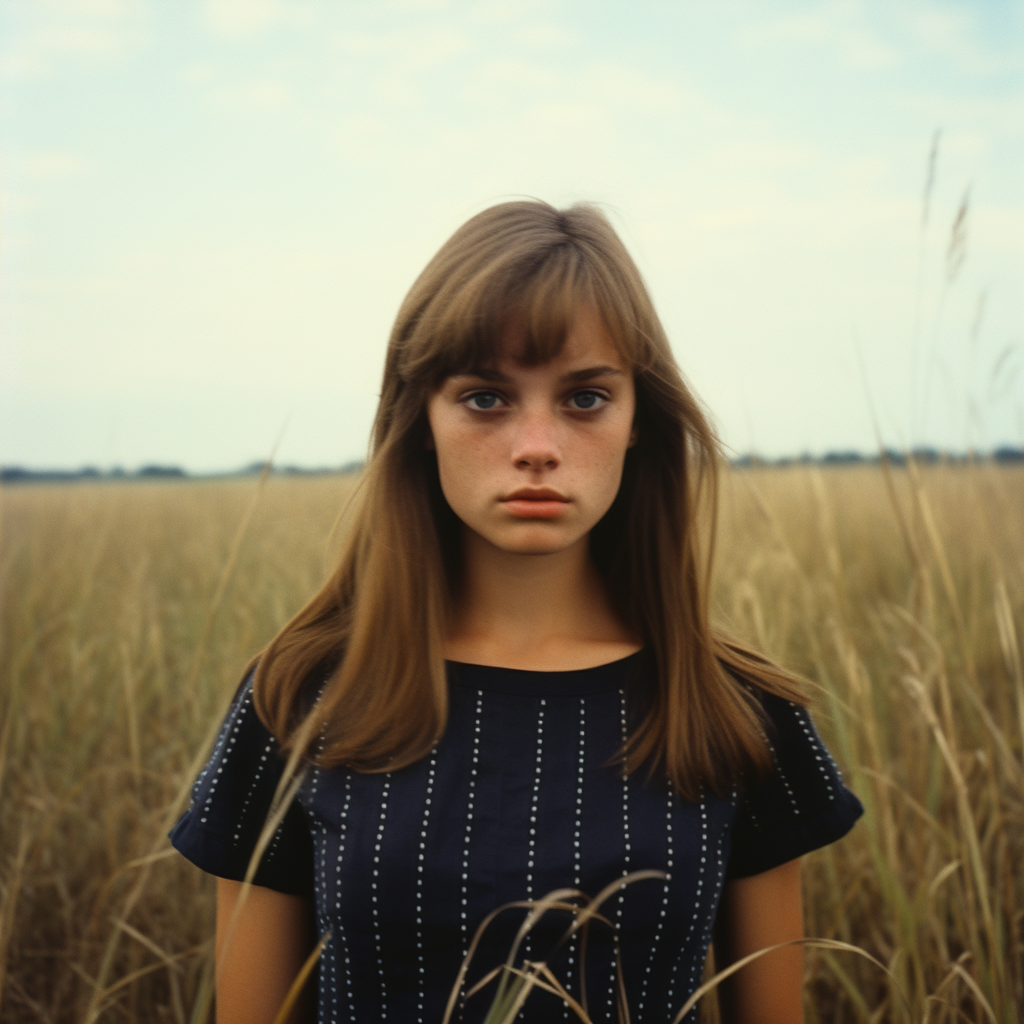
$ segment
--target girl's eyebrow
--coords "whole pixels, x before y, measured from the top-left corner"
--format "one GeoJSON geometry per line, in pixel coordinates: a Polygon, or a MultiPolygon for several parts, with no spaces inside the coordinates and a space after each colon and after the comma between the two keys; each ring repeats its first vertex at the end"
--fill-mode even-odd
{"type": "Polygon", "coordinates": [[[496,369],[483,367],[472,367],[451,375],[449,379],[471,378],[475,378],[497,383],[508,383],[510,378],[496,369]]]}
{"type": "Polygon", "coordinates": [[[573,371],[563,375],[561,379],[568,382],[581,382],[600,377],[611,376],[623,376],[625,371],[621,369],[606,365],[598,365],[600,366],[589,367],[573,371]]]}

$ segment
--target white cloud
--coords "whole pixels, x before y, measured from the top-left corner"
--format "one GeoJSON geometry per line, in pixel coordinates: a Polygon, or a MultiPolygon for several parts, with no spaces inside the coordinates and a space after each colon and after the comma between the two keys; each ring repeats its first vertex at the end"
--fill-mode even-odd
{"type": "MultiPolygon", "coordinates": [[[[979,40],[979,28],[977,14],[967,7],[920,5],[903,11],[898,5],[895,10],[902,14],[902,25],[915,46],[923,52],[946,59],[961,71],[969,74],[988,75],[1023,68],[1024,62],[1019,46],[1008,46],[1006,52],[999,52],[990,46],[983,46],[979,40]]],[[[1011,43],[1010,39],[1004,39],[1000,42],[1011,43]]]]}
{"type": "MultiPolygon", "coordinates": [[[[449,9],[452,5],[450,0],[390,0],[390,2],[380,3],[380,6],[389,12],[410,13],[432,13],[449,9]]],[[[372,3],[368,5],[372,8],[374,4],[372,3]]]]}
{"type": "Polygon", "coordinates": [[[590,65],[585,71],[585,91],[602,103],[612,104],[620,109],[632,111],[636,114],[660,113],[696,102],[699,95],[680,84],[679,77],[657,76],[637,67],[617,62],[603,62],[590,65]]]}
{"type": "MultiPolygon", "coordinates": [[[[985,76],[1024,68],[1024,54],[1007,31],[985,40],[978,5],[954,0],[908,0],[895,4],[849,0],[827,0],[804,6],[799,14],[788,14],[783,6],[748,6],[737,38],[746,46],[757,48],[785,45],[833,51],[843,66],[859,69],[910,65],[918,60],[939,57],[962,73],[985,76]]],[[[1007,11],[1003,13],[1010,23],[1014,16],[1007,11]]]]}
{"type": "Polygon", "coordinates": [[[282,16],[282,4],[277,0],[206,0],[204,7],[204,21],[208,28],[217,34],[230,35],[247,35],[260,33],[273,26],[282,16]]]}
{"type": "Polygon", "coordinates": [[[860,69],[886,67],[898,64],[901,58],[897,49],[872,37],[866,33],[854,33],[842,40],[841,51],[841,58],[847,66],[860,69]]]}
{"type": "MultiPolygon", "coordinates": [[[[90,172],[95,167],[94,162],[69,151],[19,151],[12,149],[5,155],[4,168],[5,186],[2,205],[6,218],[21,217],[37,212],[46,205],[45,200],[59,192],[59,187],[90,172]]],[[[6,247],[11,250],[17,246],[8,229],[6,247]]]]}
{"type": "Polygon", "coordinates": [[[998,255],[1007,267],[1011,281],[1015,275],[1019,283],[1015,287],[1019,287],[1020,276],[1024,270],[1024,247],[1021,242],[1024,237],[1024,209],[1020,206],[998,205],[986,205],[970,213],[972,222],[969,229],[975,237],[967,241],[969,245],[998,255]]]}
{"type": "Polygon", "coordinates": [[[579,43],[579,37],[577,33],[570,31],[563,26],[548,22],[526,24],[518,32],[518,40],[529,48],[545,50],[565,49],[579,43]]]}
{"type": "Polygon", "coordinates": [[[144,0],[33,0],[15,6],[31,7],[55,16],[85,19],[118,20],[136,17],[145,11],[148,6],[144,0]]]}
{"type": "Polygon", "coordinates": [[[464,32],[448,27],[425,27],[409,25],[403,28],[377,31],[362,31],[346,30],[335,33],[331,42],[341,53],[357,57],[381,57],[401,66],[405,71],[426,69],[440,65],[456,55],[468,51],[472,45],[471,39],[464,32]]]}
{"type": "Polygon", "coordinates": [[[386,141],[391,134],[392,128],[389,122],[379,115],[367,113],[354,113],[344,117],[342,122],[331,134],[336,143],[337,150],[343,159],[352,159],[358,161],[372,161],[386,146],[386,141]]]}
{"type": "Polygon", "coordinates": [[[834,33],[832,22],[821,13],[814,13],[791,17],[784,17],[767,24],[749,25],[743,28],[740,33],[741,38],[748,41],[791,40],[814,43],[824,41],[832,37],[834,33]]]}
{"type": "Polygon", "coordinates": [[[215,89],[213,95],[215,102],[228,109],[261,114],[278,112],[289,108],[293,102],[293,92],[288,83],[275,79],[261,79],[234,83],[215,89]]]}
{"type": "MultiPolygon", "coordinates": [[[[501,88],[510,88],[518,91],[521,95],[531,91],[553,90],[560,85],[561,79],[557,71],[535,61],[528,60],[518,56],[501,56],[482,60],[475,69],[475,76],[481,84],[501,88]]],[[[477,93],[477,100],[485,97],[487,93],[477,93]]]]}
{"type": "Polygon", "coordinates": [[[183,80],[190,84],[204,84],[213,81],[216,76],[216,70],[215,66],[209,63],[198,63],[189,65],[182,70],[182,76],[183,80]]]}
{"type": "Polygon", "coordinates": [[[787,44],[820,50],[832,50],[844,66],[856,68],[872,68],[899,64],[901,57],[899,50],[881,36],[869,25],[860,4],[828,3],[816,10],[795,16],[770,17],[764,21],[746,21],[736,35],[740,43],[750,48],[765,49],[787,44]]]}
{"type": "Polygon", "coordinates": [[[15,26],[3,62],[3,75],[7,78],[33,78],[51,75],[59,71],[68,58],[79,58],[96,62],[117,59],[144,45],[148,37],[147,26],[150,9],[142,0],[46,0],[35,3],[18,3],[11,6],[10,15],[15,26]]]}
{"type": "Polygon", "coordinates": [[[209,31],[220,36],[242,38],[264,35],[268,30],[285,26],[307,27],[316,22],[323,6],[309,0],[205,0],[202,11],[202,22],[209,31]]]}
{"type": "Polygon", "coordinates": [[[18,153],[9,158],[13,177],[36,181],[43,180],[54,181],[65,180],[78,176],[91,168],[91,162],[73,153],[65,151],[38,151],[18,153]]]}
{"type": "Polygon", "coordinates": [[[26,51],[21,51],[0,56],[0,77],[7,80],[39,77],[46,72],[48,65],[39,54],[26,51]]]}
{"type": "Polygon", "coordinates": [[[199,89],[214,106],[234,112],[261,114],[273,114],[293,107],[295,102],[295,91],[291,83],[279,76],[229,80],[215,64],[205,62],[188,65],[181,70],[181,77],[186,83],[199,89]]]}

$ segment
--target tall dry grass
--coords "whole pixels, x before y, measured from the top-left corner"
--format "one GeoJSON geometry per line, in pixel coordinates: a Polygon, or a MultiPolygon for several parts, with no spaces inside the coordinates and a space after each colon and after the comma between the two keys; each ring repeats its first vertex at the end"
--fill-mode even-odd
{"type": "MultiPolygon", "coordinates": [[[[0,1017],[5,1021],[211,1021],[211,883],[170,851],[163,837],[185,798],[189,782],[243,664],[316,586],[333,558],[329,534],[352,481],[326,479],[15,487],[2,489],[2,611],[0,639],[0,1017]]],[[[806,875],[809,934],[855,943],[888,965],[888,972],[845,952],[809,950],[809,1021],[1017,1021],[1022,1007],[1021,933],[1024,902],[1024,693],[1019,636],[1024,624],[1024,470],[982,464],[907,470],[797,468],[738,471],[726,475],[715,603],[722,620],[816,682],[821,726],[868,815],[845,841],[810,857],[806,875]]]]}
{"type": "Polygon", "coordinates": [[[825,733],[868,813],[849,839],[810,858],[808,877],[809,934],[855,943],[888,965],[888,976],[859,958],[810,951],[811,1020],[1019,1021],[1022,1008],[1022,918],[1024,914],[1024,684],[1019,637],[1024,601],[1024,471],[976,464],[902,470],[868,468],[775,470],[731,475],[717,595],[724,616],[766,651],[814,680],[825,733]]]}

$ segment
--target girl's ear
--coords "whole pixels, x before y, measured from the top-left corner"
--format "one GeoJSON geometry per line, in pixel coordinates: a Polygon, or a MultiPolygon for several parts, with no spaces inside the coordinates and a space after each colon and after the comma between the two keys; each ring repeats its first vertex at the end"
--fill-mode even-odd
{"type": "Polygon", "coordinates": [[[429,425],[426,428],[424,438],[424,449],[430,451],[435,450],[435,443],[429,425]]]}
{"type": "Polygon", "coordinates": [[[627,447],[632,448],[637,443],[638,437],[638,426],[634,423],[630,433],[627,447]]]}

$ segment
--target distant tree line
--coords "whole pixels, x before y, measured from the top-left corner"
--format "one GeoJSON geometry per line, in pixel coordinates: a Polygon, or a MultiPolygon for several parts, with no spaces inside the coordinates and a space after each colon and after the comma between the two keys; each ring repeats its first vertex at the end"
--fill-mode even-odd
{"type": "Polygon", "coordinates": [[[364,466],[363,461],[352,461],[340,466],[307,468],[291,465],[268,465],[264,460],[248,464],[239,470],[216,473],[191,473],[177,465],[148,464],[131,471],[118,467],[102,470],[94,466],[86,466],[76,469],[38,469],[19,466],[0,466],[0,483],[101,481],[179,479],[201,479],[257,476],[266,471],[276,476],[309,476],[358,473],[364,466]]]}
{"type": "Polygon", "coordinates": [[[190,475],[179,466],[144,465],[135,471],[127,471],[119,467],[104,471],[92,466],[87,466],[72,470],[48,469],[34,469],[17,466],[8,466],[0,467],[0,482],[6,483],[25,482],[60,482],[135,479],[186,478],[190,475]]]}
{"type": "MultiPolygon", "coordinates": [[[[0,483],[57,482],[180,479],[202,479],[258,476],[265,472],[275,476],[319,476],[335,474],[342,475],[358,473],[364,468],[364,462],[356,460],[339,466],[310,468],[293,465],[269,465],[264,461],[253,462],[238,470],[219,473],[190,473],[181,467],[172,465],[148,464],[130,472],[118,466],[108,470],[87,466],[72,470],[36,469],[19,466],[0,466],[0,483]]],[[[919,447],[907,452],[890,449],[867,455],[856,451],[830,451],[821,456],[806,454],[800,456],[771,458],[749,453],[729,460],[734,467],[810,465],[842,466],[847,465],[878,465],[884,461],[893,466],[905,466],[910,458],[920,465],[942,462],[955,464],[988,459],[999,464],[1024,464],[1024,447],[1001,446],[989,454],[973,453],[951,453],[928,447],[919,447]]]]}
{"type": "Polygon", "coordinates": [[[989,454],[974,452],[949,452],[930,447],[917,447],[908,451],[889,449],[867,454],[852,450],[826,452],[823,456],[813,456],[807,453],[800,456],[772,458],[751,454],[736,457],[730,460],[733,466],[741,468],[757,466],[824,465],[877,465],[884,462],[894,466],[904,466],[911,460],[920,465],[929,465],[941,462],[955,464],[989,460],[1001,464],[1024,463],[1024,447],[1000,446],[989,454]]]}

